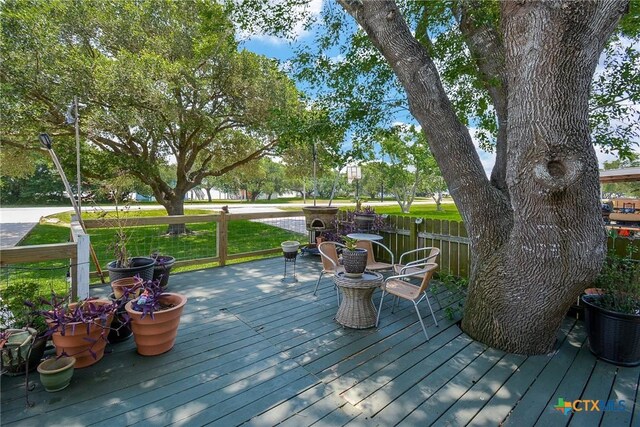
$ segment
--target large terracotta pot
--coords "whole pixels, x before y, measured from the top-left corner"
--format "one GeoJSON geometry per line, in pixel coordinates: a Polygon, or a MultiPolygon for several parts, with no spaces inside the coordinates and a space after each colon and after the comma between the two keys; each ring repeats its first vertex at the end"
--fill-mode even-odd
{"type": "Polygon", "coordinates": [[[161,297],[162,304],[173,304],[171,308],[153,313],[153,317],[148,314],[142,319],[142,312],[133,309],[134,301],[130,301],[126,304],[125,308],[131,320],[131,326],[136,344],[138,353],[142,355],[149,356],[158,355],[168,351],[174,346],[181,315],[187,300],[185,295],[173,293],[167,293],[161,297]]]}
{"type": "MultiPolygon", "coordinates": [[[[76,322],[65,325],[64,336],[60,331],[53,333],[52,340],[55,347],[57,356],[61,356],[64,352],[67,356],[73,356],[76,360],[75,368],[82,368],[93,365],[103,358],[111,323],[113,318],[113,312],[108,317],[106,321],[96,321],[90,324],[88,334],[87,332],[87,323],[76,322]]],[[[110,301],[97,300],[92,302],[96,304],[111,304],[110,301]]],[[[74,309],[76,303],[68,305],[70,309],[74,309]]]]}
{"type": "Polygon", "coordinates": [[[126,290],[128,290],[131,292],[135,291],[134,295],[129,294],[129,298],[136,297],[140,295],[142,289],[142,285],[144,280],[138,276],[132,277],[126,277],[119,279],[113,280],[110,282],[114,295],[115,299],[119,299],[123,297],[126,290]]]}

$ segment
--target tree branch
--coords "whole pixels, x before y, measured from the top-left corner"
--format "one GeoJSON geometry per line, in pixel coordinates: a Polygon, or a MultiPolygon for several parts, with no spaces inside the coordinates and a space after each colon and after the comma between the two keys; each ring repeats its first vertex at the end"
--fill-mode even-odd
{"type": "Polygon", "coordinates": [[[506,131],[508,116],[507,100],[508,86],[505,71],[505,62],[504,49],[501,37],[493,23],[490,17],[475,17],[474,12],[478,10],[482,10],[482,6],[478,0],[464,0],[459,3],[459,14],[453,14],[459,16],[459,28],[464,37],[465,42],[479,70],[478,77],[489,94],[496,112],[498,125],[498,132],[496,144],[496,159],[491,178],[492,184],[501,190],[508,196],[508,192],[506,184],[506,162],[507,144],[506,131]]]}
{"type": "Polygon", "coordinates": [[[207,176],[220,176],[224,174],[233,169],[243,165],[251,161],[262,157],[268,154],[269,150],[277,145],[280,141],[276,138],[267,144],[244,158],[222,168],[217,171],[213,171],[207,172],[203,174],[198,178],[201,179],[207,176]]]}
{"type": "MultiPolygon", "coordinates": [[[[505,215],[509,210],[506,198],[489,183],[468,130],[458,119],[452,105],[445,92],[435,66],[425,47],[419,42],[413,36],[395,2],[391,1],[373,1],[367,2],[338,0],[342,7],[350,13],[362,27],[377,49],[383,54],[406,91],[411,112],[421,125],[436,160],[448,185],[452,195],[461,208],[461,214],[468,228],[473,231],[474,219],[486,215],[488,206],[495,212],[497,219],[505,215]]],[[[494,226],[509,229],[509,219],[504,222],[497,220],[494,226]]],[[[481,240],[481,234],[493,231],[485,229],[474,238],[481,240]]]]}

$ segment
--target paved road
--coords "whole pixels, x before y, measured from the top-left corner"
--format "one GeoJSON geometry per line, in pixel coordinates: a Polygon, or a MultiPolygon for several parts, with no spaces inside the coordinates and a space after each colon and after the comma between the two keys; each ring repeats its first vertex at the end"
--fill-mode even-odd
{"type": "MultiPolygon", "coordinates": [[[[37,207],[15,208],[0,208],[0,248],[14,246],[20,242],[43,217],[63,212],[72,211],[72,207],[37,207]]],[[[245,204],[237,206],[232,203],[228,204],[230,212],[235,213],[260,212],[268,212],[277,211],[281,207],[300,207],[312,205],[312,200],[305,204],[245,204]]],[[[283,227],[302,234],[306,233],[304,221],[302,218],[298,219],[291,218],[286,221],[280,221],[283,227]]],[[[186,203],[185,208],[219,210],[227,203],[195,204],[186,203]]],[[[143,210],[160,209],[160,205],[145,205],[135,206],[143,210]]],[[[392,201],[383,203],[377,202],[368,202],[367,205],[393,205],[397,202],[392,201]]],[[[259,221],[276,225],[280,225],[277,219],[259,221]]],[[[350,203],[334,203],[333,206],[350,206],[350,203]]],[[[100,206],[97,208],[109,210],[114,208],[113,206],[100,206]]],[[[86,210],[93,210],[94,206],[86,210]]]]}
{"type": "Polygon", "coordinates": [[[24,238],[39,221],[41,217],[71,210],[69,207],[30,207],[28,208],[0,208],[0,248],[15,246],[24,238]]]}

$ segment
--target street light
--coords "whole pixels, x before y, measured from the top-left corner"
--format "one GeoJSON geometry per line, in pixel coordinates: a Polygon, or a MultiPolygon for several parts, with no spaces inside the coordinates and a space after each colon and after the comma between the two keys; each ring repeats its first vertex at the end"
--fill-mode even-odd
{"type": "MultiPolygon", "coordinates": [[[[52,141],[50,137],[47,133],[40,133],[38,137],[43,148],[48,151],[57,170],[64,185],[79,222],[82,229],[86,234],[86,229],[82,218],[80,209],[60,162],[52,147],[52,141]]],[[[90,253],[102,282],[105,283],[103,275],[96,255],[92,245],[90,243],[90,253]]],[[[80,198],[78,193],[78,202],[80,198]]]]}
{"type": "Polygon", "coordinates": [[[52,147],[52,142],[50,136],[46,133],[40,133],[39,135],[39,139],[41,144],[45,149],[50,150],[52,147]]]}
{"type": "Polygon", "coordinates": [[[346,168],[348,183],[351,184],[355,179],[356,183],[356,203],[358,202],[359,198],[359,181],[361,178],[361,167],[357,165],[351,165],[346,168]]]}

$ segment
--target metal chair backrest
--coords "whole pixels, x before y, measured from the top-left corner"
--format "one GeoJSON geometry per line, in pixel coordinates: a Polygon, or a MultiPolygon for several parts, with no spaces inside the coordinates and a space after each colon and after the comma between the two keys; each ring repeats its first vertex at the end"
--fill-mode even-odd
{"type": "Polygon", "coordinates": [[[337,251],[337,247],[346,247],[338,242],[326,241],[318,244],[318,249],[321,256],[324,271],[335,271],[339,264],[339,259],[337,251]]]}
{"type": "Polygon", "coordinates": [[[417,293],[413,294],[414,297],[417,297],[428,289],[430,281],[438,266],[438,264],[429,262],[421,262],[423,263],[413,265],[409,267],[404,267],[403,271],[407,270],[408,272],[390,276],[385,279],[385,283],[395,280],[403,280],[407,278],[412,278],[421,277],[420,287],[416,286],[418,288],[417,293]]]}
{"type": "Polygon", "coordinates": [[[421,264],[427,262],[435,262],[440,253],[440,249],[436,247],[423,247],[417,249],[411,250],[403,253],[398,260],[398,264],[403,265],[412,265],[421,264]],[[403,257],[415,254],[419,257],[416,260],[403,262],[403,257]]]}
{"type": "Polygon", "coordinates": [[[360,240],[355,244],[360,248],[366,249],[368,253],[367,258],[367,264],[373,264],[377,262],[375,258],[374,251],[374,244],[380,247],[389,254],[391,260],[391,264],[395,263],[394,262],[394,258],[393,254],[390,249],[380,242],[368,240],[360,240]]]}
{"type": "Polygon", "coordinates": [[[430,281],[438,266],[438,264],[430,262],[426,264],[424,270],[423,269],[424,275],[420,284],[419,294],[421,294],[427,290],[429,286],[430,281]]]}

